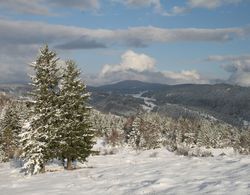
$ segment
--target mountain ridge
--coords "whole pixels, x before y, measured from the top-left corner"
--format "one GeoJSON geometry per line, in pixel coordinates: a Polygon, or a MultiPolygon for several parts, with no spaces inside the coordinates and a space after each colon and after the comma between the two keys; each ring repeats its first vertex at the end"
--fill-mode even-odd
{"type": "MultiPolygon", "coordinates": [[[[133,97],[133,94],[137,94],[143,92],[142,97],[155,99],[156,108],[153,111],[159,112],[165,114],[175,115],[177,117],[184,113],[186,114],[186,108],[197,112],[205,113],[231,124],[236,125],[241,125],[247,121],[250,121],[250,88],[227,84],[192,84],[168,85],[153,83],[148,83],[134,80],[130,81],[125,80],[114,84],[95,87],[89,87],[89,88],[93,95],[93,100],[92,105],[98,109],[105,112],[112,112],[116,114],[122,114],[118,109],[114,112],[114,108],[110,109],[111,105],[119,107],[123,107],[127,106],[129,110],[135,113],[138,112],[139,104],[143,105],[138,98],[133,97]],[[137,102],[137,106],[130,104],[131,101],[137,102]],[[98,98],[99,94],[103,97],[98,98]],[[182,114],[178,114],[179,111],[182,114]]],[[[123,110],[127,110],[124,107],[123,110]]]]}
{"type": "MultiPolygon", "coordinates": [[[[241,126],[242,124],[249,123],[250,119],[250,87],[243,87],[235,85],[225,84],[192,84],[170,85],[154,83],[149,83],[136,80],[125,80],[112,84],[95,87],[91,86],[87,86],[87,90],[92,94],[89,102],[91,106],[103,112],[127,116],[136,114],[141,107],[147,107],[149,102],[145,102],[145,98],[156,100],[150,103],[154,105],[150,110],[173,117],[176,117],[194,115],[191,113],[202,113],[210,115],[233,125],[241,126]]],[[[11,85],[5,84],[0,86],[0,91],[17,97],[22,96],[26,96],[31,89],[31,85],[11,85]]]]}

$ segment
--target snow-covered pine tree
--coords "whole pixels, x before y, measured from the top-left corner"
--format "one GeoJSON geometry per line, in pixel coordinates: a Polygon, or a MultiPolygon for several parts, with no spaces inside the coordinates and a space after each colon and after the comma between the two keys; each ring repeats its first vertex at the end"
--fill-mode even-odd
{"type": "Polygon", "coordinates": [[[62,157],[67,158],[67,169],[72,169],[72,160],[78,160],[83,163],[89,155],[94,152],[92,149],[94,143],[93,139],[94,135],[94,131],[91,127],[91,123],[89,119],[90,109],[87,105],[87,101],[90,95],[86,90],[85,84],[81,81],[80,76],[80,72],[77,68],[75,62],[71,60],[66,62],[66,68],[62,77],[61,90],[60,100],[61,106],[59,115],[61,120],[60,124],[60,128],[58,129],[57,136],[60,137],[60,146],[59,146],[62,157]]]}
{"type": "Polygon", "coordinates": [[[4,116],[6,112],[5,113],[6,109],[6,107],[5,105],[1,111],[0,120],[0,162],[4,162],[2,161],[6,160],[6,154],[4,153],[3,144],[3,127],[2,122],[4,118],[4,116]]]}
{"type": "Polygon", "coordinates": [[[129,135],[129,144],[133,147],[137,149],[139,149],[140,145],[141,135],[140,136],[140,131],[142,120],[141,116],[139,113],[138,116],[136,116],[132,124],[132,129],[129,135]]]}
{"type": "Polygon", "coordinates": [[[162,133],[162,138],[163,138],[162,142],[164,146],[166,146],[167,149],[171,151],[175,151],[177,148],[177,140],[176,142],[177,136],[177,127],[176,129],[177,122],[173,119],[169,117],[164,117],[163,120],[163,129],[161,133],[162,133]]]}
{"type": "Polygon", "coordinates": [[[13,103],[6,106],[5,112],[1,121],[1,137],[0,135],[1,141],[1,149],[4,154],[4,160],[8,161],[9,159],[13,158],[19,146],[19,135],[21,131],[21,123],[18,111],[16,108],[16,105],[13,103]]]}
{"type": "Polygon", "coordinates": [[[25,167],[30,174],[34,174],[45,171],[45,164],[49,159],[54,158],[56,153],[57,155],[56,148],[54,144],[56,139],[55,134],[58,123],[57,113],[58,107],[58,85],[60,77],[58,71],[57,63],[58,59],[55,52],[49,50],[47,44],[45,47],[41,48],[40,53],[35,63],[32,64],[35,74],[32,78],[33,91],[31,95],[33,96],[33,104],[30,113],[31,118],[30,121],[27,121],[25,127],[23,130],[21,138],[23,146],[23,152],[22,157],[26,160],[25,167]]]}
{"type": "Polygon", "coordinates": [[[161,131],[163,131],[163,125],[161,119],[157,113],[146,113],[141,116],[141,119],[142,117],[140,128],[140,147],[146,149],[154,149],[160,146],[162,141],[161,135],[161,131]]]}
{"type": "Polygon", "coordinates": [[[110,144],[113,146],[121,145],[124,141],[125,136],[124,133],[125,118],[123,117],[114,115],[109,113],[110,114],[104,114],[96,110],[93,109],[91,110],[90,119],[93,129],[95,129],[95,135],[104,139],[105,140],[105,144],[110,144]]]}
{"type": "Polygon", "coordinates": [[[37,174],[45,171],[45,165],[44,167],[45,159],[45,153],[44,149],[47,148],[47,144],[48,143],[39,141],[40,137],[41,137],[41,133],[36,130],[40,130],[38,129],[32,129],[31,125],[35,119],[34,117],[33,117],[26,121],[25,121],[23,126],[22,127],[22,132],[20,135],[21,139],[20,141],[22,145],[22,153],[21,157],[25,160],[24,169],[26,174],[37,174]]]}

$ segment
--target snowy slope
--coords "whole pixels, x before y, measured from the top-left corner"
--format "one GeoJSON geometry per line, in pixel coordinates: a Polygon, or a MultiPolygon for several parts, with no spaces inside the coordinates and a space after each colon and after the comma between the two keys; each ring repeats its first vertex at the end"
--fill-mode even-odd
{"type": "Polygon", "coordinates": [[[153,110],[156,106],[154,102],[157,101],[153,98],[143,97],[142,95],[148,91],[143,91],[145,92],[141,92],[137,94],[131,94],[131,96],[132,96],[139,99],[143,99],[144,101],[144,105],[142,105],[143,109],[149,112],[153,110]]]}
{"type": "Polygon", "coordinates": [[[196,194],[230,194],[241,195],[250,194],[250,156],[223,156],[204,158],[188,157],[178,156],[163,149],[153,150],[138,153],[125,149],[114,155],[98,156],[91,157],[88,163],[88,167],[72,171],[67,171],[49,172],[45,174],[29,177],[25,177],[18,172],[18,169],[10,168],[9,164],[0,164],[0,195],[11,194],[34,194],[38,195],[53,194],[88,194],[92,195],[105,194],[196,194]]]}

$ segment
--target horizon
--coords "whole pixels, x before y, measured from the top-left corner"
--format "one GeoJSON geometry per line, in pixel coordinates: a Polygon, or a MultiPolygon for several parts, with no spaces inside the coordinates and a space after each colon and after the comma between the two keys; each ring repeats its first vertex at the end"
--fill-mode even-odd
{"type": "Polygon", "coordinates": [[[199,1],[195,0],[179,1],[147,0],[143,1],[139,0],[85,0],[61,1],[35,0],[31,2],[25,0],[1,1],[0,8],[0,43],[0,83],[28,83],[30,71],[29,64],[37,58],[39,48],[46,43],[53,50],[57,52],[61,63],[70,58],[76,61],[83,74],[83,78],[88,86],[97,86],[115,83],[125,80],[136,80],[151,83],[157,83],[170,85],[183,84],[210,84],[223,83],[242,86],[250,86],[250,55],[249,51],[250,37],[249,15],[250,7],[250,2],[246,0],[232,0],[228,1],[220,0],[213,1],[203,0],[199,1]]]}
{"type": "MultiPolygon", "coordinates": [[[[211,86],[220,85],[226,85],[235,87],[248,88],[250,87],[250,86],[242,86],[240,85],[223,82],[211,83],[204,83],[200,84],[194,83],[189,83],[173,84],[159,83],[147,81],[135,80],[129,79],[131,80],[124,80],[116,81],[106,84],[92,85],[85,82],[83,83],[88,87],[92,87],[96,88],[106,86],[111,86],[122,83],[132,82],[136,83],[139,82],[145,84],[151,84],[167,86],[172,86],[189,85],[207,85],[211,86]]],[[[28,85],[32,85],[32,82],[26,81],[22,81],[24,82],[17,82],[1,83],[0,81],[0,87],[9,87],[12,85],[16,86],[20,85],[21,86],[28,85]]]]}

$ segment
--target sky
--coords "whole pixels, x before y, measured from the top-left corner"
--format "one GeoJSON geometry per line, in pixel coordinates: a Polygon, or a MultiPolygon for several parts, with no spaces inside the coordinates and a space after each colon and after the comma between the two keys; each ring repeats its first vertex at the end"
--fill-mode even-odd
{"type": "Polygon", "coordinates": [[[227,83],[235,85],[250,86],[250,0],[69,0],[0,0],[0,83],[24,83],[30,81],[29,74],[33,74],[29,64],[35,61],[40,49],[44,44],[48,44],[51,49],[56,51],[61,63],[68,59],[74,59],[81,70],[83,79],[90,85],[100,85],[117,82],[123,80],[139,80],[149,82],[169,84],[178,84],[189,83],[202,84],[227,83]]]}

